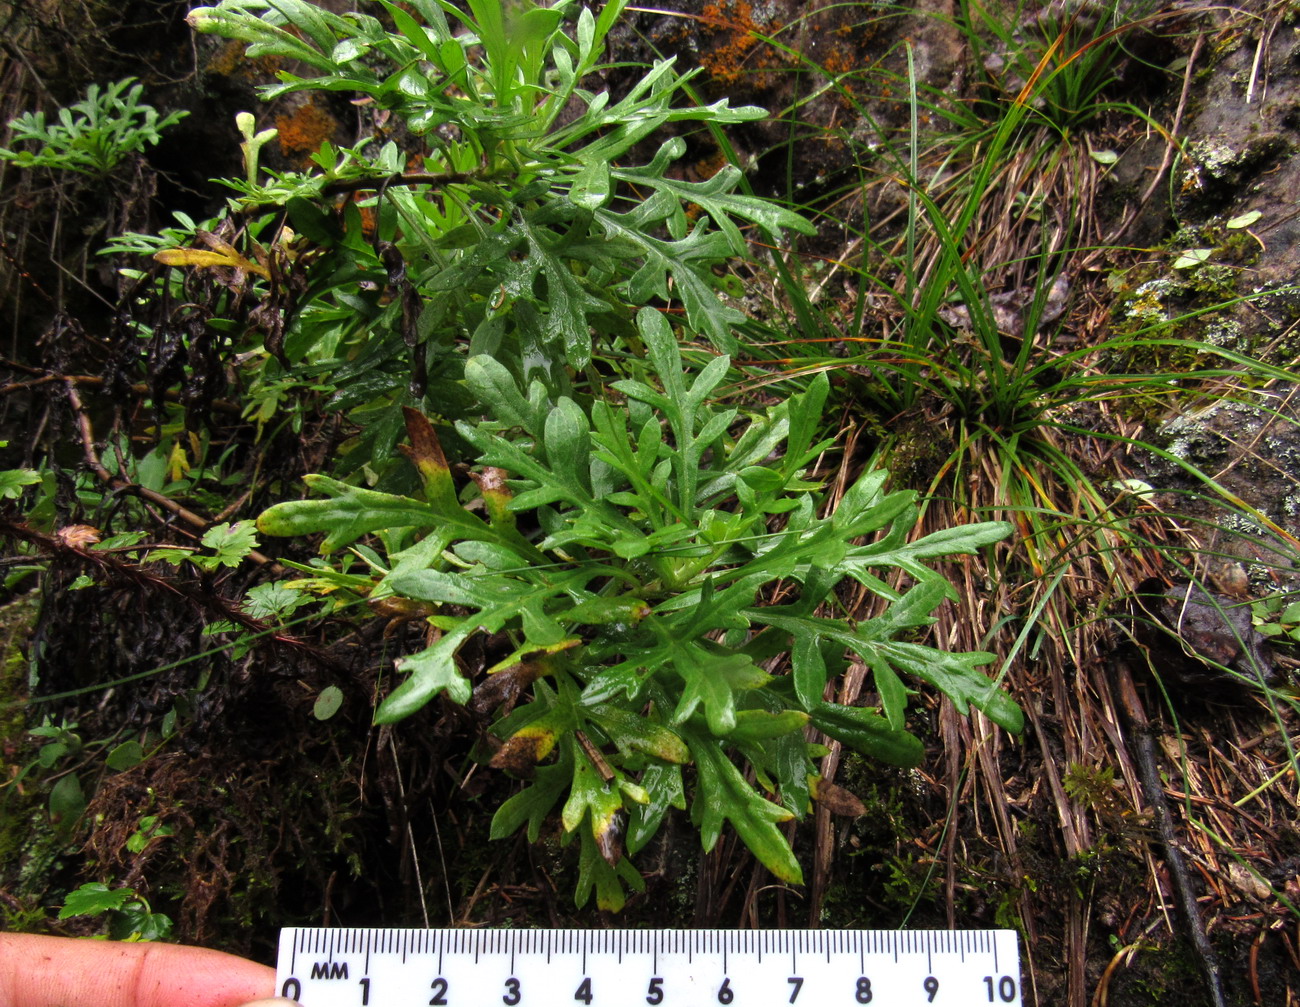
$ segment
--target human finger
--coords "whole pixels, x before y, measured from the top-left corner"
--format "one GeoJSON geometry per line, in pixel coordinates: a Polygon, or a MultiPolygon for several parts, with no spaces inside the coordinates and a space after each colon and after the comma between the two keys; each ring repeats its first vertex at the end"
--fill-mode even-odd
{"type": "Polygon", "coordinates": [[[210,949],[152,943],[106,942],[30,935],[0,934],[0,1003],[8,1007],[233,1007],[274,995],[274,969],[210,949]]]}

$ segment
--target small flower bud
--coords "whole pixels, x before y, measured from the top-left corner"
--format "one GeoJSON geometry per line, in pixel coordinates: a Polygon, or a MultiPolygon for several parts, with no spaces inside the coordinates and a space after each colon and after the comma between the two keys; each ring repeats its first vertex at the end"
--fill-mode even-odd
{"type": "Polygon", "coordinates": [[[210,32],[215,30],[217,20],[214,9],[210,7],[197,7],[188,14],[186,20],[195,31],[202,32],[210,32]]]}

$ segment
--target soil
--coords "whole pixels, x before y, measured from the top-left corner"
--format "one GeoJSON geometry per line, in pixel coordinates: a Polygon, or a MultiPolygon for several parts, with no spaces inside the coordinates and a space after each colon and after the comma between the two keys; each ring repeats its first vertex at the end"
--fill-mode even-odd
{"type": "MultiPolygon", "coordinates": [[[[44,569],[0,597],[0,700],[28,698],[26,708],[1,707],[0,912],[6,928],[91,933],[99,921],[53,921],[65,892],[90,879],[132,887],[176,920],[175,937],[272,961],[279,926],[1017,927],[1023,937],[1026,1004],[1127,1007],[1156,1003],[1214,1004],[1206,969],[1217,960],[1228,1005],[1300,1003],[1300,826],[1294,778],[1278,772],[1299,729],[1294,709],[1273,710],[1249,684],[1255,674],[1295,686],[1289,644],[1262,644],[1242,605],[1295,582],[1293,546],[1300,547],[1300,447],[1293,382],[1300,298],[1286,288],[1300,275],[1300,54],[1294,5],[1251,0],[1240,9],[1183,10],[1180,32],[1137,43],[1126,87],[1151,99],[1153,121],[1178,124],[1175,155],[1151,131],[1117,130],[1119,159],[1097,192],[1102,233],[1125,225],[1125,251],[1086,261],[1072,282],[1078,338],[1262,291],[1265,296],[1191,319],[1182,334],[1265,357],[1280,373],[1260,388],[1199,383],[1173,405],[1136,406],[1126,421],[1163,450],[1124,458],[1142,509],[1180,513],[1200,551],[1158,573],[1142,605],[1098,607],[1105,645],[1068,655],[1062,674],[1030,655],[1010,685],[1029,722],[1016,739],[934,697],[921,697],[914,728],[929,744],[919,771],[890,770],[845,752],[829,776],[861,800],[867,813],[833,820],[826,811],[790,830],[797,853],[825,868],[807,889],[775,883],[729,833],[705,856],[686,818],[674,817],[638,860],[647,884],[617,917],[571,901],[578,861],[555,827],[537,842],[489,840],[491,813],[519,784],[486,766],[486,718],[443,701],[394,727],[373,727],[369,716],[397,657],[421,647],[419,627],[400,618],[337,617],[324,627],[274,633],[237,650],[191,660],[208,648],[203,626],[238,615],[234,603],[263,573],[245,566],[189,579],[96,553],[2,504],[6,571],[37,557],[44,569]],[[88,749],[76,768],[89,798],[81,823],[53,820],[29,728],[46,721],[76,726],[88,749]],[[104,754],[180,709],[184,725],[148,760],[117,772],[102,769],[104,754]],[[1204,470],[1240,502],[1231,520],[1187,468],[1204,470]],[[1173,267],[1180,251],[1209,247],[1215,273],[1173,267]],[[312,703],[327,685],[343,690],[341,711],[322,722],[312,703]],[[1165,780],[1159,797],[1143,779],[1144,748],[1165,780]],[[144,817],[157,815],[167,831],[137,839],[144,817]],[[1206,678],[1206,657],[1238,672],[1206,678]],[[1254,210],[1262,215],[1246,228],[1226,224],[1254,210]],[[1171,845],[1188,865],[1177,877],[1171,845]]],[[[123,10],[87,3],[0,6],[5,111],[70,100],[90,81],[141,75],[156,106],[193,113],[155,150],[106,181],[73,185],[0,169],[0,319],[4,319],[0,427],[11,432],[4,466],[56,460],[53,525],[116,531],[114,493],[87,514],[83,430],[62,389],[77,388],[94,429],[107,429],[125,407],[138,431],[152,422],[146,391],[114,313],[122,283],[92,257],[108,232],[158,229],[175,208],[201,217],[218,205],[209,177],[240,173],[233,114],[257,106],[252,89],[273,69],[184,29],[184,4],[146,0],[123,10]]],[[[960,94],[973,73],[952,4],[930,0],[900,14],[820,1],[674,0],[672,10],[631,14],[617,36],[619,60],[677,54],[681,69],[698,67],[700,96],[799,112],[736,130],[731,137],[758,190],[811,202],[843,187],[870,114],[883,134],[906,127],[905,103],[882,98],[866,71],[829,90],[828,81],[858,67],[906,73],[908,39],[920,82],[960,94]]],[[[178,392],[235,451],[277,460],[231,517],[255,515],[326,457],[338,432],[328,424],[256,446],[214,357],[209,385],[178,392]]],[[[326,138],[347,144],[367,122],[343,96],[294,95],[257,112],[281,131],[270,166],[295,164],[326,138]]],[[[718,149],[693,136],[686,174],[706,178],[720,163],[718,149]]],[[[802,252],[834,256],[846,251],[850,236],[828,224],[802,252]]],[[[1175,371],[1206,366],[1171,350],[1157,365],[1175,371]]],[[[294,542],[275,557],[309,562],[312,546],[294,542]]],[[[1153,361],[1113,360],[1116,370],[1145,370],[1153,361]]],[[[184,518],[159,512],[159,530],[184,518]]]]}

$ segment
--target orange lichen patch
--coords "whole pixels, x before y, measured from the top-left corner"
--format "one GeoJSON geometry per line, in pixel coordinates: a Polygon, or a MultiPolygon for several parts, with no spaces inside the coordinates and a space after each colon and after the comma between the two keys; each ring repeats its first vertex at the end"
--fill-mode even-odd
{"type": "Polygon", "coordinates": [[[831,76],[839,77],[855,69],[859,68],[860,64],[854,55],[842,48],[834,48],[822,59],[822,68],[824,72],[831,76]]]}
{"type": "Polygon", "coordinates": [[[712,154],[697,161],[688,168],[687,176],[690,181],[705,181],[711,178],[727,164],[727,159],[721,150],[716,150],[712,154]]]}
{"type": "MultiPolygon", "coordinates": [[[[700,63],[718,82],[728,84],[737,82],[742,75],[773,69],[786,64],[788,60],[785,54],[762,43],[759,36],[771,36],[784,26],[776,21],[761,25],[755,22],[752,5],[746,0],[714,0],[703,7],[700,18],[706,24],[714,25],[720,29],[720,43],[709,52],[701,55],[700,63]]],[[[758,86],[767,86],[759,81],[758,86]]]]}
{"type": "Polygon", "coordinates": [[[825,51],[818,54],[822,70],[835,84],[839,96],[838,103],[843,111],[852,112],[862,103],[892,97],[895,91],[890,82],[896,78],[893,74],[882,74],[880,48],[876,43],[885,30],[885,23],[882,19],[844,26],[832,33],[827,33],[825,51]]]}
{"type": "Polygon", "coordinates": [[[231,41],[223,45],[213,56],[207,65],[207,71],[221,76],[230,76],[243,69],[244,44],[239,42],[231,41]]]}
{"type": "Polygon", "coordinates": [[[275,123],[278,133],[277,137],[281,151],[287,157],[298,156],[303,159],[316,152],[325,140],[332,138],[338,126],[337,119],[312,101],[308,101],[293,111],[276,118],[275,123]]]}
{"type": "Polygon", "coordinates": [[[245,43],[241,41],[230,41],[217,50],[209,60],[205,68],[206,72],[217,76],[249,80],[257,82],[273,79],[278,71],[283,68],[284,60],[278,57],[265,56],[254,59],[247,56],[245,43]]]}

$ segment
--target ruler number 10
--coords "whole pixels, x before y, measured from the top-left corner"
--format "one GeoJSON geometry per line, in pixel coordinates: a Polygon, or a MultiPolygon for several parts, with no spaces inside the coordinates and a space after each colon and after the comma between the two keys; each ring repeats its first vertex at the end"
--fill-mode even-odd
{"type": "MultiPolygon", "coordinates": [[[[997,994],[1001,1001],[1007,1003],[1014,1001],[1016,994],[1016,981],[1010,976],[1004,975],[996,980],[996,986],[997,994]]],[[[991,976],[985,976],[983,980],[986,984],[989,1003],[994,1003],[995,979],[991,976]]]]}

